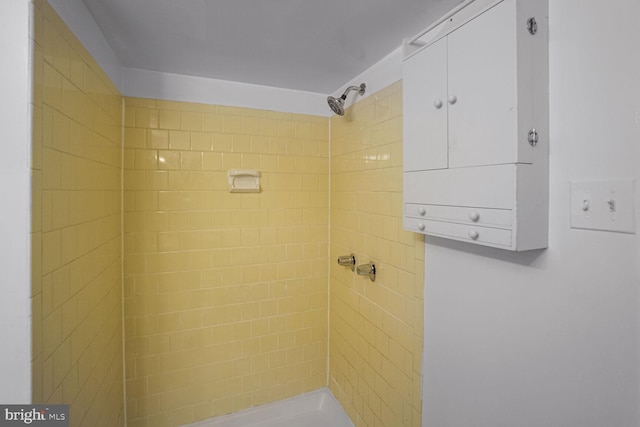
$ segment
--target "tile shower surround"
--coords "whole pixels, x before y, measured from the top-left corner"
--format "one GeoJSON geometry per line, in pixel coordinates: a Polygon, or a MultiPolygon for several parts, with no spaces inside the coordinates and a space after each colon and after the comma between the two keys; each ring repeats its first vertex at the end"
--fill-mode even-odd
{"type": "Polygon", "coordinates": [[[70,403],[70,426],[93,426],[110,427],[124,424],[122,313],[122,245],[121,220],[122,96],[104,73],[46,1],[34,1],[33,49],[32,230],[32,398],[35,403],[70,403]]]}
{"type": "Polygon", "coordinates": [[[123,402],[122,330],[124,326],[128,426],[177,426],[329,386],[357,426],[420,426],[420,366],[422,331],[422,240],[401,228],[401,84],[396,83],[350,108],[344,117],[328,118],[258,110],[124,97],[124,124],[122,120],[122,96],[46,1],[35,1],[34,49],[32,258],[33,262],[33,395],[36,402],[70,402],[73,426],[122,426],[125,413],[123,402]],[[263,191],[258,194],[229,194],[225,172],[232,168],[261,169],[263,191]],[[380,270],[375,285],[330,261],[354,250],[359,262],[375,261],[380,270]]]}
{"type": "Polygon", "coordinates": [[[326,385],[327,336],[328,172],[328,118],[237,108],[156,100],[125,98],[124,204],[125,290],[125,323],[127,380],[127,404],[129,425],[179,425],[294,396],[326,385]],[[227,169],[260,169],[262,189],[260,193],[228,193],[227,169]]]}

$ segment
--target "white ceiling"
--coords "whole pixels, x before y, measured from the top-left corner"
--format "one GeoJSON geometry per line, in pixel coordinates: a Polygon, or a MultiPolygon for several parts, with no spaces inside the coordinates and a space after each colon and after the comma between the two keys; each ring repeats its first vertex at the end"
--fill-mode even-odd
{"type": "Polygon", "coordinates": [[[400,45],[403,38],[418,33],[463,0],[83,0],[124,67],[226,80],[320,93],[330,93],[377,62],[400,45]]]}

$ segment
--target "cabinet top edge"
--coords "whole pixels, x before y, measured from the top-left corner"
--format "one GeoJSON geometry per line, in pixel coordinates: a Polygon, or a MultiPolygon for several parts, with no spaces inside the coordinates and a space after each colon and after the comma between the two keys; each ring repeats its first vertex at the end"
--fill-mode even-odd
{"type": "Polygon", "coordinates": [[[409,59],[412,56],[433,43],[449,34],[471,20],[504,0],[464,0],[461,4],[456,7],[419,33],[412,37],[405,38],[403,41],[403,60],[409,59]]]}

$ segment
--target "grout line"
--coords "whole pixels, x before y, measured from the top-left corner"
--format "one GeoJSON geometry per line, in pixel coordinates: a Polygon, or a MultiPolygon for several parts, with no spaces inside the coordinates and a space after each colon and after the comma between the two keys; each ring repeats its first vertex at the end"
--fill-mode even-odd
{"type": "Polygon", "coordinates": [[[121,220],[121,229],[120,233],[121,239],[121,272],[120,276],[121,282],[121,317],[122,339],[122,355],[123,377],[123,417],[124,427],[127,427],[128,422],[127,409],[126,386],[126,368],[125,345],[125,300],[124,277],[124,192],[124,173],[125,125],[125,97],[122,95],[121,110],[121,163],[120,167],[121,177],[121,186],[120,190],[121,202],[121,210],[120,214],[121,220]]]}
{"type": "MultiPolygon", "coordinates": [[[[33,162],[34,140],[34,103],[35,27],[35,6],[31,0],[28,4],[28,26],[29,30],[28,41],[28,61],[27,114],[27,151],[28,200],[31,204],[33,200],[33,162]]],[[[27,294],[26,311],[28,319],[26,335],[33,338],[33,302],[34,298],[33,289],[33,252],[33,220],[33,209],[30,205],[25,207],[29,213],[26,225],[26,248],[28,270],[27,275],[29,287],[27,294]]],[[[35,360],[33,352],[33,339],[26,342],[29,359],[25,374],[30,402],[34,402],[34,364],[35,360]]],[[[40,351],[38,357],[42,357],[43,341],[43,334],[41,334],[38,344],[40,351]]],[[[40,311],[37,320],[43,330],[42,304],[40,304],[40,311]]],[[[37,197],[42,198],[42,186],[40,182],[40,189],[37,197]]],[[[40,273],[40,291],[42,295],[42,278],[40,273]]],[[[39,264],[41,267],[43,258],[40,254],[39,264]]],[[[40,243],[40,252],[42,252],[43,243],[40,243]]],[[[40,234],[42,237],[42,226],[40,226],[40,234]]],[[[39,150],[42,154],[42,146],[39,150]]]]}
{"type": "Polygon", "coordinates": [[[328,204],[328,217],[327,240],[327,345],[326,368],[326,385],[328,389],[330,386],[330,352],[331,324],[330,320],[331,300],[331,250],[331,170],[331,118],[328,118],[328,154],[327,152],[328,160],[328,186],[327,190],[328,204]]]}

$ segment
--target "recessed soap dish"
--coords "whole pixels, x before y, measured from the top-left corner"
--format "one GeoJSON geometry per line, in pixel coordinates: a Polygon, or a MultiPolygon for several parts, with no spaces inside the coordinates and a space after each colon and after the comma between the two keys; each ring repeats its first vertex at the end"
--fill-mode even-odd
{"type": "Polygon", "coordinates": [[[229,192],[260,192],[260,182],[261,172],[253,169],[229,169],[228,174],[229,192]]]}

